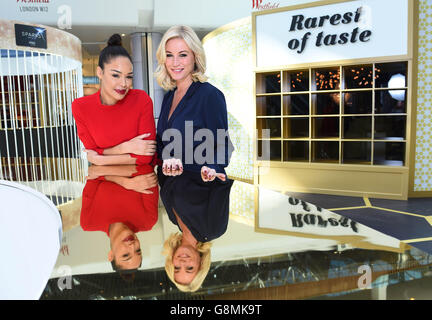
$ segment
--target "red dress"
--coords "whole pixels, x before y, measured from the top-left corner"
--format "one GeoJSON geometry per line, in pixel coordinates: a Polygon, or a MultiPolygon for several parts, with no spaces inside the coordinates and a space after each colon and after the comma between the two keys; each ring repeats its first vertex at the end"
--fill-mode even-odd
{"type": "MultiPolygon", "coordinates": [[[[135,233],[142,231],[150,231],[158,219],[158,186],[149,189],[153,194],[145,194],[126,189],[113,182],[107,181],[102,177],[101,178],[87,181],[83,191],[82,206],[80,218],[80,224],[83,230],[88,231],[104,231],[108,236],[109,226],[114,223],[119,222],[123,223],[135,233]]],[[[153,168],[150,165],[137,167],[138,172],[131,176],[136,176],[153,172],[153,168]]]]}
{"type": "MultiPolygon", "coordinates": [[[[156,133],[152,101],[145,91],[136,89],[130,89],[125,98],[110,106],[101,104],[100,99],[100,90],[96,93],[92,95],[75,99],[72,104],[72,112],[76,123],[78,135],[86,149],[90,149],[95,151],[102,155],[104,149],[112,147],[129,140],[141,134],[150,133],[146,140],[156,140],[156,133]]],[[[157,156],[144,156],[129,154],[137,159],[136,165],[153,164],[157,156]]]]}

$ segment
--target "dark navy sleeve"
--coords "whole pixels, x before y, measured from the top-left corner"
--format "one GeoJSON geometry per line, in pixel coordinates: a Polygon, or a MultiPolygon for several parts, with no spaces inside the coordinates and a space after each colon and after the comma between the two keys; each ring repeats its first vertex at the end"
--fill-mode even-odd
{"type": "MultiPolygon", "coordinates": [[[[156,146],[157,162],[159,166],[161,165],[163,161],[162,156],[162,152],[163,148],[162,139],[159,133],[159,122],[158,124],[158,132],[156,135],[156,146]]],[[[161,121],[160,119],[157,121],[161,121]]]]}
{"type": "Polygon", "coordinates": [[[207,88],[207,93],[204,100],[205,102],[202,109],[202,115],[207,128],[212,131],[214,139],[214,159],[213,163],[208,163],[205,165],[215,170],[218,173],[226,173],[224,168],[228,166],[233,148],[233,146],[228,133],[228,123],[227,110],[225,98],[222,92],[213,86],[207,88]]]}
{"type": "Polygon", "coordinates": [[[162,164],[163,160],[162,156],[162,152],[164,145],[162,139],[162,137],[163,133],[167,126],[167,115],[166,117],[167,108],[169,109],[168,103],[169,99],[169,93],[166,93],[164,96],[161,107],[161,111],[159,115],[158,124],[157,122],[156,139],[156,151],[158,159],[157,159],[159,167],[162,164]]]}

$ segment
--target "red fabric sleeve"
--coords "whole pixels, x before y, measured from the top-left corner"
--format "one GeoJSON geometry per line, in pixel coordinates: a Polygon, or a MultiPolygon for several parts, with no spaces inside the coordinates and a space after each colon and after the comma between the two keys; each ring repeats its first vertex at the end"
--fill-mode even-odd
{"type": "MultiPolygon", "coordinates": [[[[158,219],[159,192],[157,184],[155,187],[148,189],[154,193],[152,194],[141,194],[142,206],[144,210],[140,213],[145,215],[145,225],[141,227],[141,231],[151,230],[156,223],[158,219]]],[[[154,172],[154,168],[148,164],[144,166],[136,166],[137,172],[132,175],[133,177],[154,172]]]]}
{"type": "Polygon", "coordinates": [[[143,165],[139,166],[135,166],[136,172],[131,175],[131,177],[136,177],[136,176],[148,174],[154,172],[154,168],[152,166],[148,165],[143,165]]]}
{"type": "Polygon", "coordinates": [[[92,136],[89,132],[84,122],[81,114],[81,110],[83,106],[81,105],[75,100],[72,104],[72,110],[73,116],[75,120],[78,135],[85,148],[88,149],[96,151],[98,154],[102,155],[104,150],[104,149],[98,147],[92,136]]]}
{"type": "Polygon", "coordinates": [[[156,223],[158,219],[158,211],[159,197],[159,193],[158,186],[155,186],[155,187],[148,189],[154,193],[150,194],[141,194],[142,204],[144,210],[141,214],[145,215],[145,225],[143,229],[141,230],[145,231],[153,229],[152,228],[156,223]]]}
{"type": "Polygon", "coordinates": [[[97,230],[90,224],[91,218],[91,212],[94,198],[100,184],[100,182],[96,180],[88,180],[83,190],[82,199],[82,205],[80,217],[80,225],[84,231],[92,231],[97,230]]]}
{"type": "MultiPolygon", "coordinates": [[[[141,113],[139,118],[138,135],[147,133],[151,133],[149,137],[145,138],[145,140],[156,140],[156,130],[154,117],[153,110],[153,103],[151,99],[147,94],[143,93],[142,98],[138,101],[143,104],[141,113]]],[[[153,162],[154,163],[156,158],[156,154],[153,156],[146,156],[140,155],[130,154],[130,156],[136,158],[136,165],[140,165],[149,164],[154,166],[153,162]]]]}

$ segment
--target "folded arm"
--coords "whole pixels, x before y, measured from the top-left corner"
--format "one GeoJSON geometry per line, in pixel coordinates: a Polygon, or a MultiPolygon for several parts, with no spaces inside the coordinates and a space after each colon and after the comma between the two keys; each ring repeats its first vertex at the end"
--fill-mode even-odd
{"type": "Polygon", "coordinates": [[[138,117],[138,131],[139,135],[129,140],[108,148],[102,148],[98,146],[88,129],[80,114],[80,109],[77,105],[73,104],[72,108],[75,121],[77,128],[78,135],[86,149],[88,156],[88,161],[93,164],[98,165],[117,165],[140,164],[148,164],[153,163],[156,151],[155,130],[156,132],[153,114],[153,107],[150,97],[148,100],[143,102],[143,111],[138,117]],[[89,150],[95,151],[96,154],[89,154],[89,150]]]}
{"type": "Polygon", "coordinates": [[[138,192],[146,194],[150,194],[154,193],[150,189],[156,187],[158,184],[157,175],[153,172],[143,175],[139,175],[131,178],[127,177],[117,176],[105,176],[105,180],[113,182],[118,184],[124,188],[128,190],[132,190],[138,192]]]}

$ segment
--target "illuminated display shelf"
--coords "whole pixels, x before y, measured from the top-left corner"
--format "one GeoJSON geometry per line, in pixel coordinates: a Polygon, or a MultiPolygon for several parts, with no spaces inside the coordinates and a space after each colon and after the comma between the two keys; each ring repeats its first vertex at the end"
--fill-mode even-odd
{"type": "Polygon", "coordinates": [[[263,141],[270,141],[270,162],[301,162],[318,163],[399,166],[405,166],[407,126],[407,81],[408,61],[397,61],[385,63],[373,63],[293,70],[285,70],[256,73],[256,121],[258,148],[258,157],[262,160],[263,141]],[[264,133],[267,128],[269,136],[264,133]]]}

